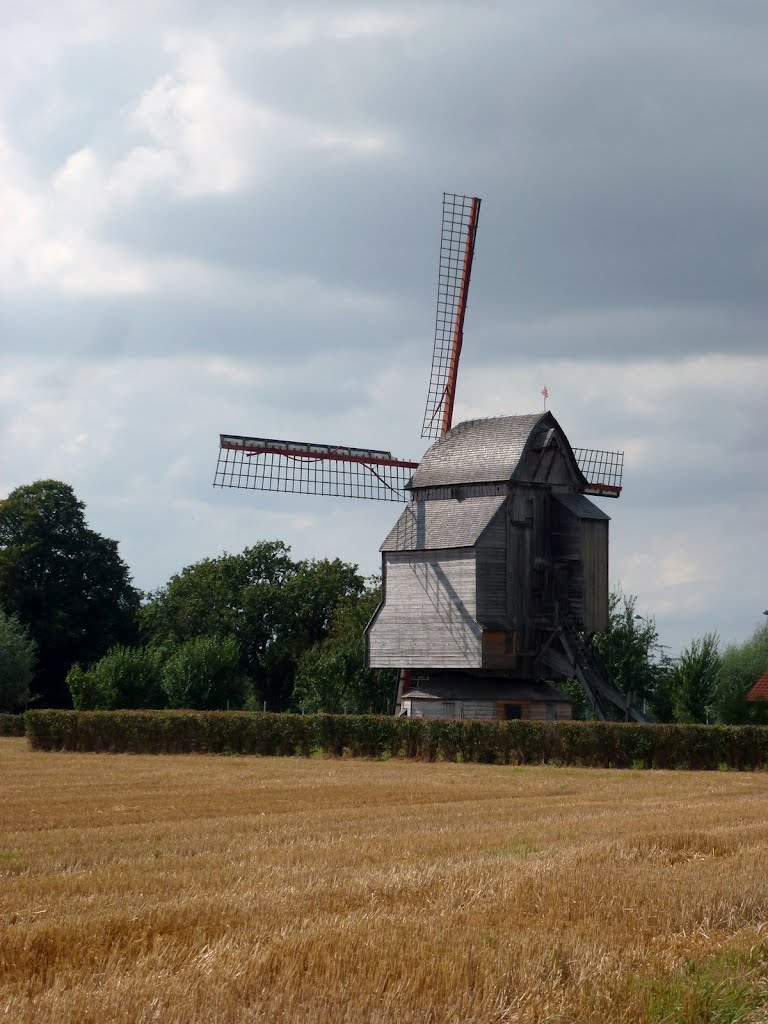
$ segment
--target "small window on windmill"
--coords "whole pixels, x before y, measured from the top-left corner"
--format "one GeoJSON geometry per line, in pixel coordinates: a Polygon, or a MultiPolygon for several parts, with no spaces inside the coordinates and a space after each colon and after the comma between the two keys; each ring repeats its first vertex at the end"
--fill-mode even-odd
{"type": "Polygon", "coordinates": [[[554,441],[557,448],[555,429],[550,427],[546,429],[540,430],[533,436],[529,444],[530,449],[534,451],[542,451],[549,447],[554,441]]]}
{"type": "Polygon", "coordinates": [[[511,505],[511,520],[514,524],[525,525],[531,525],[533,521],[533,499],[519,496],[515,496],[512,500],[511,505]]]}
{"type": "Polygon", "coordinates": [[[503,664],[509,667],[514,667],[517,649],[517,630],[485,628],[482,633],[482,651],[484,665],[491,667],[498,667],[503,664]]]}

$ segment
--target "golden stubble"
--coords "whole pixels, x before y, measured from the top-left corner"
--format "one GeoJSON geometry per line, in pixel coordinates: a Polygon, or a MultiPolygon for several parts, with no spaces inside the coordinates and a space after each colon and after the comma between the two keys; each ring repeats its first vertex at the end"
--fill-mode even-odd
{"type": "Polygon", "coordinates": [[[761,774],[610,771],[350,760],[33,753],[22,739],[0,739],[0,1019],[20,1024],[247,1022],[400,1022],[596,1022],[647,1020],[647,980],[673,977],[683,963],[761,946],[768,907],[768,776],[761,774]]]}

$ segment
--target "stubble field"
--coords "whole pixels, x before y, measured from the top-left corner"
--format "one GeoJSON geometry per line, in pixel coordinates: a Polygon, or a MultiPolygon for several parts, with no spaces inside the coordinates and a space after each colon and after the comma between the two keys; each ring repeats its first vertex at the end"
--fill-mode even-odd
{"type": "Polygon", "coordinates": [[[765,774],[644,772],[341,760],[32,753],[23,739],[0,739],[0,1019],[18,1024],[311,1022],[317,1024],[600,1022],[758,1022],[768,1020],[768,778],[765,774]]]}

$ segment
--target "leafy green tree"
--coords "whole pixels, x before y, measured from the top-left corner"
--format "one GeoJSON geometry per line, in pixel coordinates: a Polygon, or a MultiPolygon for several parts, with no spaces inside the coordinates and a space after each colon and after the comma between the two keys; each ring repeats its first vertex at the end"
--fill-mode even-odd
{"type": "Polygon", "coordinates": [[[93,663],[116,643],[131,643],[135,637],[135,619],[140,597],[132,585],[128,569],[119,556],[117,542],[103,537],[86,526],[83,505],[69,485],[51,479],[15,489],[0,505],[0,607],[27,625],[38,650],[38,667],[34,684],[43,706],[68,706],[70,694],[65,681],[69,668],[76,662],[93,663]]]}
{"type": "Polygon", "coordinates": [[[380,599],[380,590],[376,587],[357,597],[351,597],[336,607],[327,637],[309,650],[301,657],[297,671],[294,695],[300,709],[308,713],[317,712],[368,714],[389,714],[393,711],[398,673],[391,670],[369,669],[365,667],[364,628],[375,611],[380,599]]]}
{"type": "Polygon", "coordinates": [[[163,668],[163,684],[170,707],[203,710],[238,709],[243,707],[249,695],[250,689],[247,679],[240,668],[241,654],[238,642],[234,636],[197,636],[183,643],[171,653],[163,668]]]}
{"type": "Polygon", "coordinates": [[[576,678],[562,679],[552,680],[551,684],[557,689],[568,695],[572,702],[572,719],[577,720],[595,720],[596,716],[582,685],[576,678]]]}
{"type": "Polygon", "coordinates": [[[67,674],[66,683],[69,690],[73,707],[78,711],[105,710],[113,710],[116,706],[116,692],[112,681],[108,676],[99,674],[92,670],[85,670],[77,663],[72,666],[67,674]]]}
{"type": "Polygon", "coordinates": [[[235,636],[242,652],[242,666],[259,697],[272,710],[283,710],[293,705],[293,685],[297,664],[302,654],[326,636],[335,607],[348,597],[363,593],[365,583],[355,567],[341,561],[292,561],[289,548],[279,541],[263,541],[237,555],[228,554],[194,564],[173,577],[166,586],[152,594],[140,613],[142,632],[147,641],[176,645],[198,636],[235,636]]]}
{"type": "Polygon", "coordinates": [[[21,624],[15,615],[7,615],[0,609],[0,712],[12,712],[23,707],[29,698],[29,687],[32,679],[35,662],[35,645],[30,637],[27,627],[21,624]]]}
{"type": "Polygon", "coordinates": [[[728,724],[768,724],[768,702],[748,702],[746,695],[761,675],[768,670],[768,622],[755,629],[749,640],[741,644],[729,644],[722,653],[714,698],[714,707],[719,721],[728,724]]]}
{"type": "Polygon", "coordinates": [[[668,676],[675,721],[688,724],[705,723],[712,721],[714,711],[713,704],[720,663],[718,635],[710,632],[700,639],[694,639],[677,660],[668,676]]]}
{"type": "Polygon", "coordinates": [[[665,653],[662,653],[658,660],[653,665],[655,674],[653,688],[648,700],[648,705],[654,719],[658,722],[671,723],[675,721],[675,698],[672,675],[675,661],[665,653]]]}
{"type": "Polygon", "coordinates": [[[164,708],[167,702],[163,684],[163,652],[156,648],[139,647],[133,648],[117,645],[86,672],[77,664],[70,669],[66,680],[74,707],[79,710],[101,710],[143,708],[164,708]]]}
{"type": "Polygon", "coordinates": [[[607,631],[595,635],[594,644],[615,684],[625,693],[634,693],[636,706],[653,706],[657,690],[663,688],[664,662],[662,656],[663,652],[654,618],[646,618],[639,615],[636,610],[637,598],[633,595],[625,595],[620,590],[609,594],[609,623],[607,631]]]}

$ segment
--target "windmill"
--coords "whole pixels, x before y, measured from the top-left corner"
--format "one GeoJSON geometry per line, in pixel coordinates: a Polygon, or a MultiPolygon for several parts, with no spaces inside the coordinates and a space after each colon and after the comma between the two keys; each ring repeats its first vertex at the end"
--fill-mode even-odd
{"type": "Polygon", "coordinates": [[[638,721],[644,717],[612,683],[590,644],[590,635],[608,627],[608,517],[586,495],[620,496],[624,453],[572,447],[551,412],[473,420],[453,425],[454,404],[481,201],[476,197],[444,193],[434,350],[421,436],[435,440],[419,463],[397,457],[389,451],[221,433],[214,486],[406,502],[406,507],[382,545],[382,600],[366,630],[366,656],[369,667],[400,669],[399,713],[436,717],[525,718],[571,717],[570,699],[551,684],[552,680],[578,678],[599,719],[618,715],[638,721]]]}

